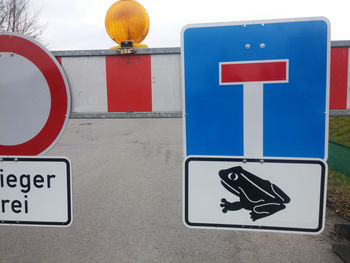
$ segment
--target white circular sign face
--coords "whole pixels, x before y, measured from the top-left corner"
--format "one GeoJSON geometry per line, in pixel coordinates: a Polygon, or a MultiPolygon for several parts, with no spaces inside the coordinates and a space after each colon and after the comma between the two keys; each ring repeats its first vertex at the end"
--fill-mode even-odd
{"type": "Polygon", "coordinates": [[[50,149],[56,143],[63,132],[64,128],[68,122],[71,104],[70,92],[67,80],[63,71],[56,58],[40,44],[30,38],[16,34],[10,33],[0,34],[0,121],[1,125],[0,134],[0,155],[35,155],[42,154],[50,149]]]}
{"type": "Polygon", "coordinates": [[[0,144],[5,145],[18,145],[30,140],[38,134],[44,126],[48,118],[50,112],[51,102],[50,91],[45,78],[38,68],[34,64],[24,57],[16,54],[0,52],[0,68],[1,76],[0,81],[1,93],[4,96],[0,96],[0,112],[6,112],[9,114],[0,114],[0,121],[1,125],[0,134],[0,144]],[[20,73],[21,77],[17,77],[20,73]]]}

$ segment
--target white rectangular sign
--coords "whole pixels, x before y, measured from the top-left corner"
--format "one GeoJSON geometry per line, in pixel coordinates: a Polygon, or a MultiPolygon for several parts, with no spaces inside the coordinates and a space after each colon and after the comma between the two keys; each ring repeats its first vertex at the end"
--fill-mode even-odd
{"type": "Polygon", "coordinates": [[[324,227],[327,169],[327,165],[322,159],[284,159],[268,158],[263,160],[257,159],[252,159],[221,157],[192,157],[187,158],[185,162],[184,185],[184,216],[185,224],[190,227],[215,228],[228,228],[239,229],[319,233],[324,227]]]}
{"type": "Polygon", "coordinates": [[[24,157],[9,157],[3,158],[0,162],[0,223],[10,225],[26,225],[49,226],[67,226],[71,224],[72,220],[72,190],[71,165],[69,159],[62,157],[24,157]]]}

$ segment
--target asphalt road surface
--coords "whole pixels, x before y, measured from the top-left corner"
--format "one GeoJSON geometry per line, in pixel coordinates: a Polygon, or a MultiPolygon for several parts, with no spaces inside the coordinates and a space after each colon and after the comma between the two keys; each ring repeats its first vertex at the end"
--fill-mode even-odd
{"type": "Polygon", "coordinates": [[[228,230],[209,230],[189,229],[182,223],[182,167],[183,155],[181,119],[100,119],[96,120],[70,120],[64,134],[56,146],[46,155],[57,156],[66,156],[71,160],[73,169],[73,196],[74,220],[69,228],[14,226],[0,226],[0,262],[161,262],[328,262],[343,262],[331,251],[332,235],[330,231],[334,218],[328,218],[326,230],[320,235],[310,235],[236,231],[228,230]]]}

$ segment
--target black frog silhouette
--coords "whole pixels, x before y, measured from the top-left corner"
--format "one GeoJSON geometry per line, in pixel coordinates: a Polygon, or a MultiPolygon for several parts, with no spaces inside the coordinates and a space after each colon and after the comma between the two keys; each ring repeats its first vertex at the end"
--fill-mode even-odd
{"type": "Polygon", "coordinates": [[[271,215],[286,208],[285,204],[290,203],[290,198],[279,187],[267,180],[262,179],[255,175],[245,170],[241,166],[237,166],[228,169],[220,170],[219,175],[221,180],[221,184],[230,192],[240,198],[240,201],[234,202],[228,202],[225,198],[221,199],[222,212],[227,214],[227,211],[235,211],[243,208],[251,211],[250,214],[252,221],[254,221],[271,215]]]}

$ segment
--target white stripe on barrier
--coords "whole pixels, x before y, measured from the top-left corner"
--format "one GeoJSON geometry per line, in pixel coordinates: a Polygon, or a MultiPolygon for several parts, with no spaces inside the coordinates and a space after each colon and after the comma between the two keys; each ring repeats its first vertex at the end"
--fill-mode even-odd
{"type": "Polygon", "coordinates": [[[177,54],[165,54],[163,55],[152,55],[151,58],[152,89],[152,111],[155,112],[181,111],[181,82],[180,75],[181,77],[180,66],[180,56],[177,54]]]}
{"type": "Polygon", "coordinates": [[[72,101],[72,112],[82,113],[97,112],[107,112],[107,95],[106,72],[106,67],[105,56],[100,56],[98,57],[62,57],[62,65],[70,85],[72,101]]]}

